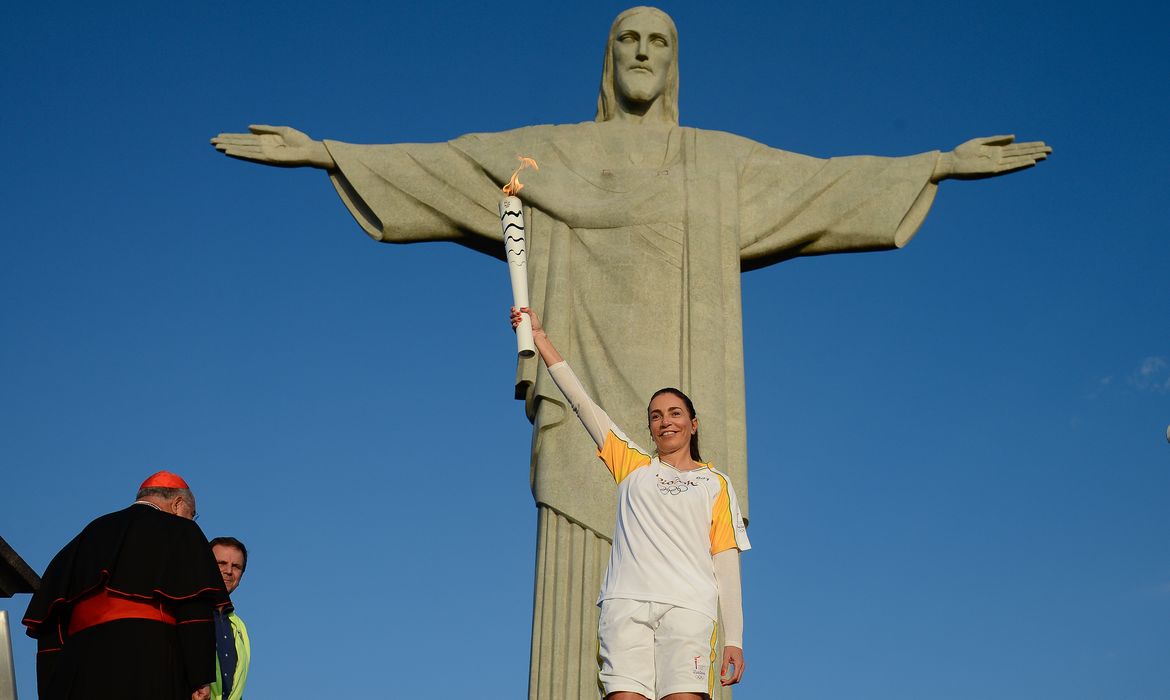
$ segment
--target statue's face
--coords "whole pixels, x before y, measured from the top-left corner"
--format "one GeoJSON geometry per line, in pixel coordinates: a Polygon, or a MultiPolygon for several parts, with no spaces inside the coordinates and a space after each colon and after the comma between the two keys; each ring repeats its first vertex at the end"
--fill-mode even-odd
{"type": "Polygon", "coordinates": [[[650,103],[662,96],[667,82],[668,74],[674,54],[674,48],[670,44],[670,29],[663,19],[651,13],[642,13],[625,18],[618,27],[612,47],[616,92],[624,101],[641,104],[650,103]]]}

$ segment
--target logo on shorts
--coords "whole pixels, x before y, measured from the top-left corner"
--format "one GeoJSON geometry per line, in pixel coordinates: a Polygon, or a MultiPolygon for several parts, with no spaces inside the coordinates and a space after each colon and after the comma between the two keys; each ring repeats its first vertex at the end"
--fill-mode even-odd
{"type": "Polygon", "coordinates": [[[698,680],[703,680],[706,676],[706,665],[702,663],[703,656],[695,656],[693,659],[693,664],[692,675],[698,680]]]}

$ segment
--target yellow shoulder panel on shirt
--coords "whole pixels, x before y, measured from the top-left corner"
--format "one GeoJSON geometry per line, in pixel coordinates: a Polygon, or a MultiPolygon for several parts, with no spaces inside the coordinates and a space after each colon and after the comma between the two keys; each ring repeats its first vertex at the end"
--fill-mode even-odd
{"type": "Polygon", "coordinates": [[[607,434],[604,444],[598,450],[598,457],[604,462],[614,478],[616,483],[620,483],[634,470],[651,462],[652,458],[633,447],[626,441],[610,430],[607,434]]]}
{"type": "Polygon", "coordinates": [[[715,473],[720,483],[720,489],[712,508],[712,519],[710,529],[710,553],[714,555],[720,552],[737,547],[734,531],[734,526],[729,491],[726,478],[717,472],[715,473]]]}

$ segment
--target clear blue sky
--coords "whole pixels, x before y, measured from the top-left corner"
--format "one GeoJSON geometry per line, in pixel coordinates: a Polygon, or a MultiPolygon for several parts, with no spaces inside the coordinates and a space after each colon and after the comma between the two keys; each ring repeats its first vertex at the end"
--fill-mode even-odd
{"type": "MultiPolygon", "coordinates": [[[[503,264],[452,245],[379,246],[361,233],[320,171],[266,169],[219,156],[207,139],[254,123],[293,124],[314,136],[357,142],[441,141],[464,133],[592,119],[605,33],[622,4],[338,3],[45,3],[13,5],[0,28],[0,154],[0,534],[38,570],[91,518],[126,505],[144,476],[164,466],[182,473],[197,491],[205,532],[240,536],[253,554],[236,599],[255,643],[249,697],[453,697],[484,689],[488,697],[521,698],[526,690],[536,513],[528,487],[529,426],[512,394],[514,343],[505,319],[510,293],[503,264]],[[524,89],[496,89],[509,73],[524,89]]],[[[1163,699],[1170,696],[1170,270],[1170,217],[1165,209],[1169,63],[1162,3],[830,2],[665,3],[681,29],[682,123],[738,133],[775,147],[813,155],[909,155],[1000,132],[1050,142],[1056,153],[1035,169],[993,181],[945,183],[918,237],[900,252],[795,260],[744,276],[753,547],[744,564],[748,672],[737,699],[1163,699]]],[[[33,643],[14,629],[21,697],[34,698],[33,643]]],[[[18,622],[29,597],[0,601],[18,622]]]]}

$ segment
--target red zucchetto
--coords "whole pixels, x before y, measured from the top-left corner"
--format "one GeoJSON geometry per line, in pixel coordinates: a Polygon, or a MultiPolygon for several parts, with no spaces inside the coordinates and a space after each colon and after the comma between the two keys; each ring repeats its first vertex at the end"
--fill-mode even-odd
{"type": "Polygon", "coordinates": [[[140,489],[153,488],[189,489],[188,484],[178,475],[168,471],[162,470],[150,476],[141,484],[140,489]]]}

